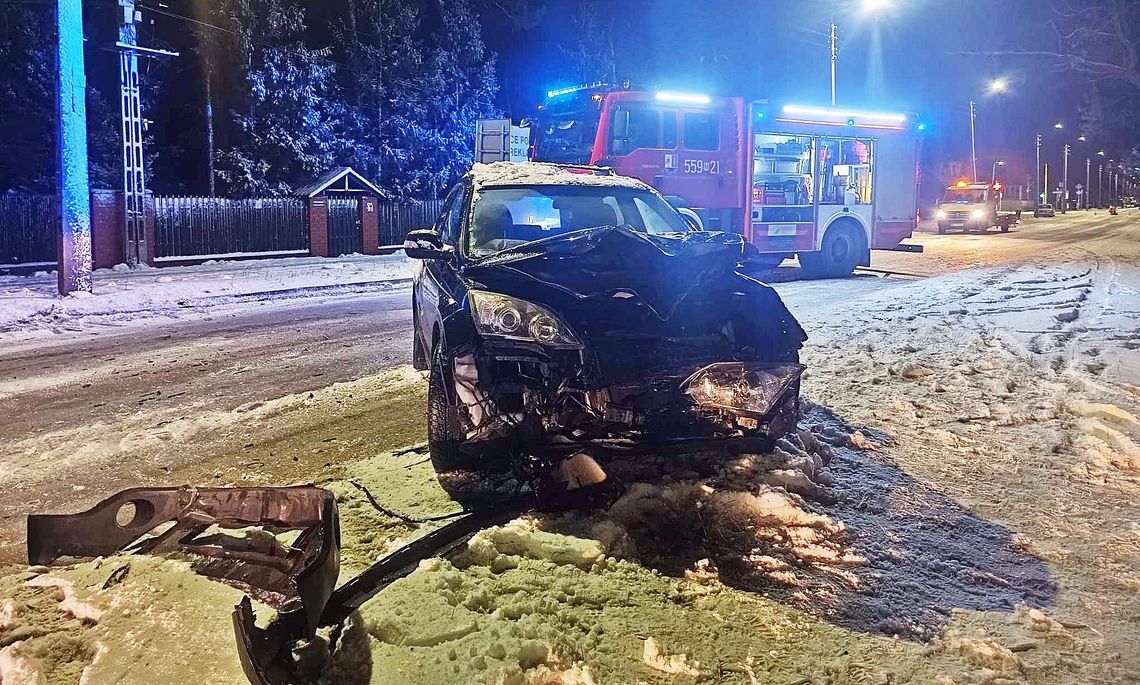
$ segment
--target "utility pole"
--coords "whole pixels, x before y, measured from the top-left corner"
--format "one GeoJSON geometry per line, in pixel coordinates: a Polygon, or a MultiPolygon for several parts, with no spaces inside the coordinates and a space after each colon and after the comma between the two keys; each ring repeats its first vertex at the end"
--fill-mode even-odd
{"type": "Polygon", "coordinates": [[[143,134],[137,48],[137,24],[141,18],[135,8],[133,0],[118,0],[120,11],[119,40],[117,46],[120,52],[120,80],[123,170],[124,212],[126,263],[133,267],[147,260],[147,247],[145,243],[145,176],[143,162],[143,134]]]}
{"type": "Polygon", "coordinates": [[[1036,150],[1035,193],[1034,206],[1036,207],[1042,204],[1041,199],[1041,157],[1042,135],[1039,133],[1036,137],[1036,150]]]}
{"type": "Polygon", "coordinates": [[[83,45],[82,0],[56,0],[57,46],[57,141],[60,235],[58,243],[58,291],[61,296],[76,292],[92,292],[92,251],[86,113],[86,84],[83,45]]]}
{"type": "Polygon", "coordinates": [[[1089,208],[1089,200],[1091,193],[1091,158],[1086,156],[1086,180],[1083,198],[1083,208],[1087,211],[1089,208]]]}
{"type": "MultiPolygon", "coordinates": [[[[214,128],[214,114],[212,80],[213,73],[212,55],[206,57],[205,68],[205,81],[207,132],[208,178],[209,197],[216,197],[215,141],[214,128]]],[[[211,49],[207,45],[207,50],[211,49]]]]}
{"type": "Polygon", "coordinates": [[[117,0],[120,9],[119,38],[116,46],[120,55],[120,83],[122,134],[125,247],[125,262],[133,267],[148,259],[145,225],[145,197],[146,193],[143,148],[143,118],[141,109],[140,84],[138,69],[138,54],[172,57],[179,53],[141,47],[137,45],[138,27],[142,14],[136,10],[134,0],[117,0]]]}
{"type": "Polygon", "coordinates": [[[1103,163],[1098,165],[1098,199],[1097,203],[1098,207],[1103,207],[1103,191],[1104,179],[1103,177],[1104,167],[1103,163]]]}
{"type": "Polygon", "coordinates": [[[829,32],[830,46],[831,96],[831,104],[833,108],[837,105],[836,78],[838,51],[838,25],[835,23],[831,23],[829,32]]]}
{"type": "Polygon", "coordinates": [[[1062,214],[1067,213],[1069,194],[1069,182],[1068,178],[1069,162],[1069,158],[1071,149],[1070,145],[1066,144],[1063,147],[1063,158],[1064,162],[1063,169],[1063,174],[1062,209],[1062,214]]]}
{"type": "Polygon", "coordinates": [[[975,132],[976,106],[975,101],[970,100],[969,104],[970,108],[970,123],[971,145],[971,155],[973,176],[972,179],[976,184],[978,178],[977,169],[976,141],[975,132]]]}

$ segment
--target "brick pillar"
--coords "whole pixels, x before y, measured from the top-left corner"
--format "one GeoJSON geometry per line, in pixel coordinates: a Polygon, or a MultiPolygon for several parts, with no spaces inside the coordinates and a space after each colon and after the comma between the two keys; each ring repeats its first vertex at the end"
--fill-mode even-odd
{"type": "Polygon", "coordinates": [[[91,190],[91,215],[93,268],[98,269],[110,268],[125,261],[125,229],[123,223],[123,193],[110,190],[91,190]]]}
{"type": "Polygon", "coordinates": [[[309,249],[311,256],[325,257],[329,256],[328,215],[328,205],[326,197],[317,197],[308,199],[309,249]]]}
{"type": "Polygon", "coordinates": [[[144,237],[146,248],[146,254],[145,259],[147,264],[151,266],[155,266],[156,248],[156,204],[154,194],[147,190],[144,201],[144,237]]]}
{"type": "Polygon", "coordinates": [[[367,195],[361,197],[359,202],[360,222],[363,245],[363,253],[367,255],[374,255],[379,254],[379,238],[378,201],[374,196],[367,195]]]}

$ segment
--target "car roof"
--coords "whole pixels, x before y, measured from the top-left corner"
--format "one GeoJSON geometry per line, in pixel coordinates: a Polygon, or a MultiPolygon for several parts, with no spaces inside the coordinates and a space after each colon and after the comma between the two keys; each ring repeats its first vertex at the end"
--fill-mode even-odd
{"type": "Polygon", "coordinates": [[[599,167],[573,166],[531,162],[525,163],[498,162],[490,164],[475,164],[468,175],[476,190],[487,188],[515,186],[549,186],[553,185],[611,187],[650,190],[649,186],[636,179],[617,175],[610,169],[599,167]]]}

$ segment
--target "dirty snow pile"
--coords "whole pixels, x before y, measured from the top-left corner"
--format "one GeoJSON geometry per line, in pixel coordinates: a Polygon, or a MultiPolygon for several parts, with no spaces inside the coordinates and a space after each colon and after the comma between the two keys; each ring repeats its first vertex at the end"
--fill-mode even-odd
{"type": "Polygon", "coordinates": [[[98,325],[122,325],[138,319],[157,317],[172,319],[184,318],[219,307],[275,299],[291,299],[316,295],[327,289],[360,287],[383,288],[406,282],[412,276],[413,262],[399,253],[391,256],[349,256],[336,259],[298,258],[249,261],[213,261],[197,266],[130,269],[123,265],[94,272],[94,294],[81,293],[62,298],[58,297],[55,272],[39,272],[31,276],[0,276],[0,333],[43,330],[68,331],[98,325]]]}

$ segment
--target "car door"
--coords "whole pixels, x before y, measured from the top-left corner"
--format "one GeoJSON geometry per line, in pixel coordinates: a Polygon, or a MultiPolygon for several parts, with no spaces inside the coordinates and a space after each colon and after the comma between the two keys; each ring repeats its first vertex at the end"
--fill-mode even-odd
{"type": "MultiPolygon", "coordinates": [[[[454,291],[459,280],[455,262],[451,260],[428,260],[423,263],[422,270],[416,280],[415,295],[416,318],[419,328],[418,333],[427,353],[432,354],[433,331],[442,329],[443,310],[454,306],[454,291]]],[[[462,222],[467,196],[467,183],[459,183],[449,192],[444,201],[444,208],[434,227],[441,237],[444,245],[450,246],[458,256],[462,222]]]]}

